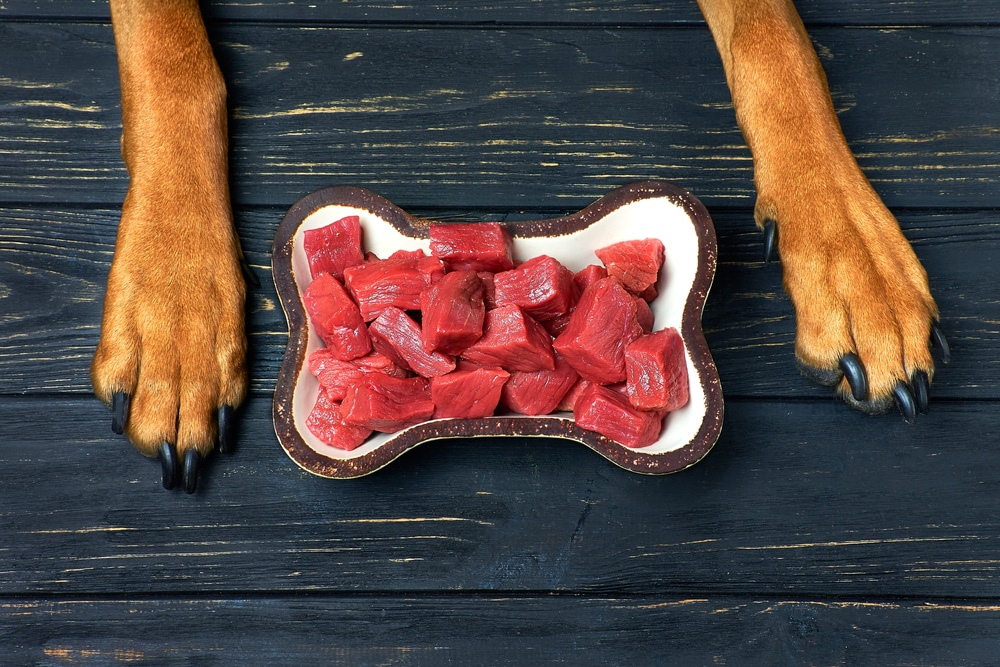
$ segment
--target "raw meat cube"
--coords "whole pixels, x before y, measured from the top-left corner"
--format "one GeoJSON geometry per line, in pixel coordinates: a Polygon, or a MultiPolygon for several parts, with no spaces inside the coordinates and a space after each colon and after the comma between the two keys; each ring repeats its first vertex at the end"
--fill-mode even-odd
{"type": "Polygon", "coordinates": [[[350,361],[343,361],[336,358],[328,348],[319,348],[309,355],[308,363],[310,372],[318,379],[321,389],[331,401],[342,401],[350,386],[359,383],[364,374],[378,372],[397,377],[406,377],[406,372],[384,355],[374,352],[350,361]]]}
{"type": "Polygon", "coordinates": [[[512,256],[513,241],[506,229],[498,223],[471,223],[467,224],[446,224],[430,225],[429,232],[431,253],[445,262],[450,271],[468,269],[494,272],[510,270],[514,267],[512,256]]]}
{"type": "Polygon", "coordinates": [[[627,393],[631,404],[637,408],[647,410],[670,411],[684,406],[689,400],[689,388],[686,358],[683,340],[676,329],[670,328],[640,337],[626,348],[627,393]]]}
{"type": "Polygon", "coordinates": [[[572,316],[572,313],[575,308],[575,304],[572,310],[566,313],[558,316],[552,319],[541,322],[543,326],[553,338],[558,337],[567,327],[572,316]]]}
{"type": "Polygon", "coordinates": [[[554,411],[567,393],[579,379],[579,374],[557,354],[555,360],[555,369],[530,372],[513,372],[503,388],[502,397],[504,404],[513,411],[528,415],[545,415],[554,411]]]}
{"type": "Polygon", "coordinates": [[[557,407],[557,410],[573,412],[577,399],[584,389],[593,384],[580,376],[573,386],[567,392],[557,407]]]}
{"type": "Polygon", "coordinates": [[[349,360],[368,354],[371,350],[371,344],[360,310],[338,281],[329,273],[320,273],[309,285],[303,293],[304,305],[316,333],[338,359],[349,360]]]}
{"type": "Polygon", "coordinates": [[[608,271],[603,266],[592,264],[579,271],[574,276],[574,281],[581,293],[593,283],[600,279],[608,277],[608,271]]]}
{"type": "Polygon", "coordinates": [[[388,259],[413,258],[418,258],[425,257],[426,253],[421,249],[408,250],[400,249],[391,254],[388,259]]]}
{"type": "Polygon", "coordinates": [[[421,329],[419,325],[403,311],[393,306],[389,306],[370,324],[369,333],[373,344],[376,350],[389,358],[399,366],[413,370],[419,375],[429,378],[451,372],[455,367],[454,357],[437,352],[427,353],[423,346],[421,329]]]}
{"type": "Polygon", "coordinates": [[[428,380],[422,377],[404,378],[396,378],[381,374],[367,374],[360,384],[350,389],[341,405],[341,415],[345,424],[359,426],[386,433],[392,433],[430,418],[435,410],[431,398],[428,380]]]}
{"type": "Polygon", "coordinates": [[[330,400],[324,392],[320,392],[316,402],[306,420],[306,426],[309,431],[324,443],[336,448],[349,451],[357,448],[371,435],[372,430],[368,428],[348,425],[344,423],[341,415],[340,404],[330,400]]]}
{"type": "Polygon", "coordinates": [[[643,333],[638,317],[636,303],[632,295],[627,292],[616,278],[609,277],[596,281],[582,294],[566,328],[554,341],[553,346],[581,376],[597,384],[611,384],[624,381],[626,377],[624,348],[643,333]]]}
{"type": "Polygon", "coordinates": [[[421,294],[422,338],[425,351],[430,352],[437,351],[456,356],[482,336],[485,313],[485,305],[483,299],[483,284],[476,272],[471,270],[449,272],[439,281],[421,294]]]}
{"type": "Polygon", "coordinates": [[[418,310],[420,306],[420,294],[444,276],[444,267],[439,259],[432,257],[398,257],[400,258],[379,260],[345,269],[345,284],[357,302],[364,320],[370,321],[376,318],[386,306],[392,306],[405,310],[418,310]]]}
{"type": "Polygon", "coordinates": [[[431,378],[430,383],[432,399],[435,405],[434,418],[481,418],[493,415],[501,397],[501,389],[511,375],[502,369],[494,367],[480,367],[472,370],[457,370],[443,376],[431,378]]]}
{"type": "Polygon", "coordinates": [[[652,331],[654,324],[654,314],[648,302],[639,295],[633,295],[637,309],[637,319],[644,333],[648,333],[652,331]]]}
{"type": "Polygon", "coordinates": [[[487,310],[491,310],[496,307],[495,292],[495,286],[494,273],[486,271],[481,271],[477,273],[483,285],[483,292],[484,304],[487,310]]]}
{"type": "Polygon", "coordinates": [[[303,246],[313,280],[321,273],[327,273],[343,281],[344,268],[364,263],[362,251],[362,233],[359,216],[347,216],[324,227],[303,231],[303,246]]]}
{"type": "Polygon", "coordinates": [[[574,279],[574,274],[556,260],[546,255],[539,255],[523,263],[515,269],[499,273],[494,276],[495,288],[495,301],[498,306],[513,304],[519,306],[524,312],[540,322],[552,319],[567,313],[575,303],[579,295],[574,279]]]}
{"type": "Polygon", "coordinates": [[[607,269],[610,276],[618,278],[629,291],[639,294],[657,282],[659,271],[664,261],[664,247],[660,239],[650,238],[649,239],[625,241],[613,244],[595,251],[607,269]]]}
{"type": "Polygon", "coordinates": [[[645,447],[657,441],[662,428],[662,417],[660,413],[640,410],[633,407],[626,396],[611,388],[592,384],[582,391],[577,399],[574,410],[574,417],[577,425],[581,428],[599,433],[629,448],[645,447]]]}
{"type": "Polygon", "coordinates": [[[486,313],[484,324],[484,334],[478,341],[463,352],[461,357],[486,366],[499,366],[509,371],[534,371],[546,369],[551,370],[556,367],[550,337],[542,326],[514,305],[498,307],[486,313]]]}

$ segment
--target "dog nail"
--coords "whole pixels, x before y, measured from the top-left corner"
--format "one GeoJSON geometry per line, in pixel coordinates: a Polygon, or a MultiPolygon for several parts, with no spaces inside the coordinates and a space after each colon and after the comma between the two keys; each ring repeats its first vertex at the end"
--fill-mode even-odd
{"type": "Polygon", "coordinates": [[[244,256],[240,256],[239,261],[242,272],[247,283],[256,288],[260,288],[261,284],[257,276],[252,271],[244,256]]]}
{"type": "Polygon", "coordinates": [[[121,435],[124,433],[128,415],[129,401],[129,395],[124,392],[116,392],[112,397],[112,432],[117,435],[121,435]]]}
{"type": "Polygon", "coordinates": [[[165,489],[170,490],[176,487],[178,467],[177,455],[176,450],[173,445],[167,442],[163,442],[160,447],[159,452],[159,457],[162,469],[162,482],[165,489]]]}
{"type": "Polygon", "coordinates": [[[917,409],[922,414],[926,414],[929,409],[929,387],[930,383],[928,375],[925,371],[919,370],[914,373],[912,381],[912,386],[917,409]]]}
{"type": "Polygon", "coordinates": [[[847,353],[841,359],[839,365],[851,388],[853,398],[857,401],[863,401],[867,399],[868,393],[866,371],[859,357],[854,353],[847,353]]]}
{"type": "Polygon", "coordinates": [[[229,454],[233,452],[234,436],[234,408],[229,405],[224,405],[218,409],[218,447],[220,452],[224,454],[229,454]]]}
{"type": "Polygon", "coordinates": [[[906,384],[901,381],[899,381],[893,390],[893,394],[895,399],[896,404],[902,415],[906,423],[911,424],[915,423],[916,417],[916,408],[913,396],[906,384]]]}
{"type": "Polygon", "coordinates": [[[201,455],[197,449],[190,449],[184,454],[183,477],[183,484],[185,492],[189,494],[196,492],[201,455]]]}
{"type": "Polygon", "coordinates": [[[764,241],[764,250],[763,259],[765,263],[769,263],[772,259],[776,243],[777,230],[775,221],[772,219],[766,219],[763,225],[764,241]]]}
{"type": "Polygon", "coordinates": [[[931,339],[933,346],[940,348],[942,361],[944,363],[949,363],[951,358],[950,347],[944,334],[937,322],[933,322],[931,329],[931,339]]]}

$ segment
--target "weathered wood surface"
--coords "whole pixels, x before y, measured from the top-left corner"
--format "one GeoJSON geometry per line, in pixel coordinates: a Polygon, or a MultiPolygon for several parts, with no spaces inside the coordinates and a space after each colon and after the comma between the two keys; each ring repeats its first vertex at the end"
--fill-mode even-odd
{"type": "MultiPolygon", "coordinates": [[[[420,23],[435,25],[450,23],[486,24],[630,24],[703,23],[694,0],[633,1],[629,0],[511,0],[501,3],[485,0],[354,0],[348,2],[297,2],[285,0],[228,0],[224,2],[202,2],[203,10],[210,20],[241,20],[371,24],[379,22],[420,23]]],[[[796,0],[796,7],[806,22],[858,25],[986,24],[1000,22],[1000,8],[991,0],[896,0],[892,2],[844,2],[837,0],[796,0]]],[[[107,0],[5,0],[0,9],[0,18],[27,20],[43,18],[49,20],[110,19],[107,0]]]]}
{"type": "Polygon", "coordinates": [[[1000,642],[995,635],[1000,609],[973,603],[898,602],[861,605],[849,602],[775,599],[581,596],[464,598],[455,596],[365,597],[334,598],[313,596],[289,599],[107,600],[40,601],[0,607],[0,615],[20,618],[20,633],[11,638],[9,658],[19,664],[60,665],[163,664],[232,664],[262,666],[307,664],[440,666],[569,664],[607,667],[763,665],[993,665],[1000,659],[1000,642]],[[178,620],[197,616],[198,622],[185,627],[178,620]],[[168,631],[173,634],[170,643],[156,640],[168,631]],[[980,632],[980,639],[969,639],[970,628],[980,632]]]}
{"type": "MultiPolygon", "coordinates": [[[[104,282],[112,254],[118,211],[108,208],[61,208],[0,208],[0,288],[5,291],[8,308],[0,325],[0,359],[5,371],[0,378],[0,393],[89,392],[88,362],[98,339],[104,282]]],[[[713,209],[719,242],[719,268],[702,320],[727,396],[786,397],[828,397],[829,391],[800,377],[794,365],[794,314],[782,287],[780,266],[762,264],[762,241],[748,210],[713,209]]],[[[978,210],[900,211],[900,221],[930,276],[954,353],[953,363],[940,367],[934,394],[942,398],[1000,398],[1000,361],[995,352],[1000,342],[1000,306],[993,298],[996,283],[1000,283],[1000,262],[996,261],[1000,230],[995,212],[978,210]]],[[[284,348],[288,327],[270,279],[270,243],[283,210],[253,207],[236,212],[244,249],[263,285],[251,292],[249,308],[252,389],[267,394],[273,389],[284,348]]],[[[429,217],[464,214],[479,219],[502,219],[525,212],[414,210],[429,217]]],[[[555,211],[541,210],[537,215],[554,215],[555,211]]]]}
{"type": "MultiPolygon", "coordinates": [[[[405,207],[503,208],[582,207],[614,186],[653,177],[675,181],[711,205],[750,206],[753,200],[751,160],[735,122],[715,48],[706,29],[383,29],[242,25],[225,25],[216,30],[219,57],[231,83],[233,194],[239,204],[289,206],[304,193],[338,182],[367,186],[405,207]]],[[[826,65],[845,131],[869,176],[890,206],[1000,206],[1000,136],[995,109],[1000,107],[1000,71],[993,62],[1000,28],[921,28],[894,30],[822,28],[813,31],[826,65]]],[[[106,25],[0,23],[0,49],[6,85],[0,88],[3,136],[0,146],[0,202],[37,203],[64,201],[113,205],[121,201],[127,184],[119,153],[120,117],[112,34],[106,25]]]]}
{"type": "Polygon", "coordinates": [[[831,401],[729,400],[722,437],[704,462],[671,476],[643,476],[621,470],[582,445],[558,440],[490,439],[425,443],[374,475],[357,480],[325,481],[295,467],[273,439],[268,398],[254,397],[243,412],[237,453],[214,459],[194,499],[160,489],[157,463],[137,456],[123,439],[110,435],[108,411],[92,399],[4,398],[4,423],[0,425],[3,544],[0,548],[0,596],[172,595],[440,591],[499,591],[645,595],[835,596],[855,601],[903,598],[992,600],[1000,597],[1000,515],[997,511],[1000,467],[995,465],[1000,413],[992,402],[940,403],[913,428],[896,418],[872,419],[831,401]]]}
{"type": "Polygon", "coordinates": [[[764,265],[751,217],[753,197],[749,155],[736,127],[716,54],[693,3],[557,2],[224,2],[205,7],[231,92],[234,190],[242,243],[263,286],[252,294],[249,309],[253,395],[243,410],[235,455],[214,458],[196,497],[161,490],[158,468],[110,433],[110,415],[89,393],[87,369],[98,334],[102,293],[127,180],[119,155],[120,118],[113,42],[105,2],[7,0],[0,5],[0,442],[0,665],[157,664],[700,664],[987,665],[1000,663],[1000,508],[997,256],[1000,252],[999,5],[993,1],[858,3],[819,0],[798,2],[823,59],[846,134],[928,270],[955,357],[937,373],[932,410],[915,425],[858,415],[796,374],[793,359],[794,322],[777,265],[764,265]],[[285,324],[269,275],[270,239],[285,208],[311,190],[340,182],[368,186],[415,213],[500,220],[564,214],[633,179],[673,179],[706,201],[718,226],[720,265],[703,320],[728,400],[722,438],[704,462],[675,476],[647,478],[620,470],[581,445],[553,440],[496,439],[427,443],[371,477],[339,482],[315,478],[295,467],[277,445],[270,419],[270,397],[285,342],[285,324]]]}

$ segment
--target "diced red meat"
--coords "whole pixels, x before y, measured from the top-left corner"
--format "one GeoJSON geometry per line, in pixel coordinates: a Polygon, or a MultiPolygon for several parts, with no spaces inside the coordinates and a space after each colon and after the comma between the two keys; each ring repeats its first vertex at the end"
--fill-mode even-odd
{"type": "Polygon", "coordinates": [[[574,280],[581,294],[585,289],[598,280],[608,277],[608,271],[603,266],[592,264],[579,271],[574,276],[574,280]]]}
{"type": "Polygon", "coordinates": [[[586,379],[579,377],[572,387],[569,389],[557,407],[557,410],[573,412],[577,399],[584,389],[592,384],[586,379]]]}
{"type": "Polygon", "coordinates": [[[651,284],[651,285],[637,295],[648,303],[655,301],[659,294],[658,288],[656,283],[651,284]]]}
{"type": "Polygon", "coordinates": [[[554,411],[568,392],[575,384],[579,378],[578,373],[557,354],[555,360],[555,369],[530,372],[514,372],[503,387],[502,400],[507,407],[516,412],[528,415],[547,415],[554,411]]]}
{"type": "Polygon", "coordinates": [[[336,448],[349,451],[357,448],[371,435],[372,430],[366,427],[352,426],[345,423],[342,418],[340,404],[329,399],[324,393],[320,392],[316,402],[306,419],[306,427],[315,436],[326,444],[336,448]]]}
{"type": "Polygon", "coordinates": [[[638,448],[647,446],[657,441],[662,429],[662,418],[660,413],[640,410],[633,407],[626,396],[608,387],[592,384],[582,391],[575,403],[574,418],[578,427],[599,433],[629,448],[638,448]]]}
{"type": "Polygon", "coordinates": [[[458,370],[443,376],[431,378],[430,383],[432,399],[435,405],[434,418],[481,418],[493,415],[501,397],[501,389],[511,375],[502,369],[494,367],[479,367],[471,370],[458,370]]]}
{"type": "Polygon", "coordinates": [[[654,314],[648,302],[639,295],[633,295],[636,304],[637,312],[637,319],[644,333],[648,333],[652,331],[654,324],[654,314]]]}
{"type": "Polygon", "coordinates": [[[423,292],[421,296],[421,324],[423,345],[426,352],[438,351],[450,355],[458,355],[482,336],[485,313],[482,281],[474,270],[465,270],[448,273],[438,282],[423,292]]]}
{"type": "Polygon", "coordinates": [[[637,408],[647,410],[671,411],[686,405],[689,399],[689,390],[687,366],[683,340],[676,329],[670,328],[640,337],[626,348],[627,393],[631,404],[637,408]]]}
{"type": "Polygon", "coordinates": [[[615,277],[607,277],[594,283],[582,294],[566,329],[555,339],[553,346],[581,376],[597,384],[611,384],[626,380],[625,361],[625,347],[643,333],[638,319],[636,302],[615,277]]]}
{"type": "Polygon", "coordinates": [[[553,338],[558,337],[567,327],[572,316],[572,309],[571,311],[552,319],[541,322],[543,326],[553,338]]]}
{"type": "Polygon", "coordinates": [[[597,250],[595,254],[602,260],[610,276],[618,278],[629,291],[639,294],[657,282],[660,269],[664,261],[664,247],[662,242],[654,237],[642,240],[633,240],[616,243],[597,250]]]}
{"type": "Polygon", "coordinates": [[[348,216],[322,227],[303,232],[303,246],[313,280],[321,273],[328,273],[339,280],[343,280],[344,269],[364,262],[362,251],[362,233],[359,216],[348,216]]]}
{"type": "Polygon", "coordinates": [[[526,261],[516,268],[509,271],[498,273],[494,276],[495,288],[495,301],[498,306],[513,304],[519,306],[524,312],[540,322],[552,319],[567,313],[575,303],[579,293],[575,283],[573,273],[552,257],[545,255],[539,255],[526,261]]]}
{"type": "Polygon", "coordinates": [[[481,271],[477,273],[483,285],[483,293],[484,303],[487,310],[491,310],[496,307],[495,290],[495,274],[487,271],[481,271]]]}
{"type": "Polygon", "coordinates": [[[484,324],[484,334],[478,341],[463,352],[461,357],[486,366],[500,366],[509,371],[532,371],[555,368],[555,363],[550,336],[541,325],[514,305],[498,307],[486,313],[484,324]]]}
{"type": "Polygon", "coordinates": [[[372,343],[377,351],[386,356],[399,366],[410,369],[426,378],[442,375],[455,369],[454,357],[437,352],[427,353],[423,347],[421,327],[403,311],[393,306],[389,306],[370,324],[369,331],[372,343]]]}
{"type": "Polygon", "coordinates": [[[467,224],[446,224],[430,225],[429,232],[431,253],[445,262],[450,271],[468,269],[494,272],[510,270],[515,266],[512,257],[513,240],[506,229],[498,223],[471,223],[467,224]]]}
{"type": "Polygon", "coordinates": [[[318,348],[309,355],[308,364],[310,372],[318,379],[321,389],[331,401],[342,401],[350,386],[359,383],[364,374],[377,372],[398,377],[406,377],[406,372],[387,357],[376,352],[350,361],[342,361],[333,356],[328,348],[318,348]]]}
{"type": "Polygon", "coordinates": [[[425,257],[426,253],[421,249],[407,250],[401,249],[392,253],[387,259],[396,259],[407,258],[411,259],[425,257]]]}
{"type": "Polygon", "coordinates": [[[444,276],[444,267],[440,260],[434,257],[398,257],[400,258],[379,260],[345,269],[345,284],[355,298],[365,322],[373,320],[389,305],[405,310],[418,310],[420,306],[420,293],[444,276]]]}
{"type": "Polygon", "coordinates": [[[392,433],[430,418],[434,411],[428,380],[422,377],[404,378],[396,378],[381,374],[367,374],[360,384],[350,389],[341,405],[341,415],[344,423],[386,433],[392,433]]]}
{"type": "Polygon", "coordinates": [[[303,293],[303,302],[315,331],[337,358],[344,360],[348,360],[368,354],[371,350],[371,344],[360,310],[338,281],[329,273],[320,273],[309,285],[303,293]]]}

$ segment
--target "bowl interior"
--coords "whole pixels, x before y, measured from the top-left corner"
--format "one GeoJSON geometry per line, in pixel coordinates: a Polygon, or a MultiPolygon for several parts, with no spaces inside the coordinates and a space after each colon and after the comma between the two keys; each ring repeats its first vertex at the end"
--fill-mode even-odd
{"type": "MultiPolygon", "coordinates": [[[[519,262],[541,254],[551,255],[575,272],[591,264],[600,264],[593,250],[620,241],[658,237],[665,246],[665,261],[658,285],[659,296],[651,305],[655,318],[654,330],[672,326],[681,331],[688,298],[702,299],[697,308],[700,335],[700,314],[707,288],[702,295],[691,295],[701,263],[710,260],[714,271],[714,244],[711,258],[705,258],[696,225],[683,201],[672,195],[663,195],[629,201],[601,215],[585,226],[565,233],[559,225],[540,227],[557,230],[539,235],[520,235],[514,230],[514,255],[519,262]]],[[[330,203],[317,208],[303,218],[291,239],[291,271],[300,298],[311,279],[303,244],[304,231],[324,226],[348,215],[358,215],[361,223],[365,250],[384,258],[399,249],[429,249],[428,239],[418,233],[407,235],[370,208],[346,203],[330,203]]],[[[694,363],[690,347],[692,343],[685,334],[690,384],[690,402],[667,417],[659,440],[650,446],[632,451],[655,456],[675,451],[692,442],[702,428],[710,402],[706,396],[705,370],[694,363]]],[[[303,362],[295,375],[291,401],[292,421],[303,442],[320,456],[332,459],[362,459],[404,434],[406,430],[393,434],[376,434],[354,451],[344,451],[326,445],[310,433],[304,424],[319,391],[319,383],[303,362]]],[[[309,326],[306,356],[323,344],[309,326]]],[[[495,433],[485,429],[489,435],[502,436],[507,434],[510,417],[503,420],[492,418],[498,425],[495,433]]],[[[552,415],[524,419],[572,421],[572,414],[557,413],[552,415]]],[[[433,439],[433,421],[423,423],[424,440],[433,439]]]]}

